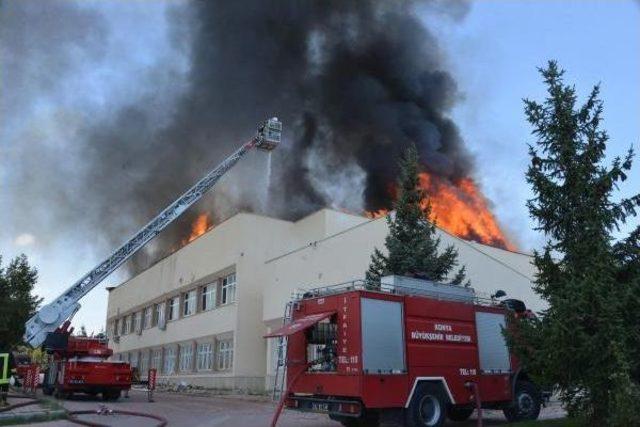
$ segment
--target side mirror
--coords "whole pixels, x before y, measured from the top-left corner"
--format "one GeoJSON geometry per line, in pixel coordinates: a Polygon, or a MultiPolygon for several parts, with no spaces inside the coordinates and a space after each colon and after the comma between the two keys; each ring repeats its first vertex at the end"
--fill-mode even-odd
{"type": "Polygon", "coordinates": [[[492,299],[505,297],[507,295],[505,291],[501,290],[498,290],[494,293],[496,294],[491,295],[491,297],[492,299]]]}

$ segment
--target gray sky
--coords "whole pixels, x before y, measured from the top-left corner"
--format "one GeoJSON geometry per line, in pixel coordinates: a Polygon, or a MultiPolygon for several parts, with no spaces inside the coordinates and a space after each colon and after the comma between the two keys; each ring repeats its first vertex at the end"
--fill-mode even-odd
{"type": "MultiPolygon", "coordinates": [[[[611,156],[622,155],[632,143],[638,150],[640,139],[640,9],[638,1],[481,1],[473,3],[466,17],[459,21],[436,19],[425,12],[423,18],[436,33],[463,97],[455,109],[453,117],[460,127],[467,145],[476,157],[476,178],[493,205],[500,222],[522,249],[538,248],[543,240],[532,228],[524,203],[531,193],[523,177],[528,163],[526,142],[532,142],[523,114],[522,97],[542,99],[545,91],[535,67],[544,65],[548,59],[556,59],[567,71],[567,81],[574,83],[582,96],[596,83],[602,82],[602,97],[605,102],[605,126],[611,137],[609,152],[611,156]]],[[[180,91],[186,65],[184,55],[170,42],[181,35],[168,26],[166,11],[179,6],[181,2],[84,2],[81,7],[63,11],[75,24],[59,34],[56,42],[70,47],[63,56],[55,52],[34,50],[39,37],[48,37],[47,28],[59,28],[60,24],[36,13],[29,15],[28,25],[13,34],[0,31],[1,66],[10,60],[19,62],[19,74],[1,78],[0,89],[0,206],[6,207],[0,212],[0,252],[6,260],[24,251],[41,272],[37,291],[49,301],[106,255],[104,242],[96,245],[97,236],[87,235],[87,229],[65,230],[65,236],[44,232],[46,224],[31,224],[23,219],[30,214],[7,208],[11,195],[24,190],[13,185],[17,162],[29,162],[29,174],[38,175],[38,162],[65,155],[64,140],[75,136],[74,131],[87,108],[109,117],[109,110],[127,100],[146,99],[156,91],[180,91]],[[20,157],[25,145],[36,139],[47,147],[42,159],[20,157]],[[17,48],[27,49],[28,55],[15,56],[17,48]]],[[[103,325],[107,298],[103,286],[118,283],[120,277],[116,274],[82,300],[83,308],[73,322],[97,331],[103,325]]],[[[636,165],[621,192],[627,195],[640,187],[640,165],[636,165]]],[[[56,192],[56,188],[44,185],[30,190],[35,199],[40,192],[56,192]]],[[[159,121],[165,113],[162,105],[153,105],[159,121]]],[[[0,28],[6,16],[6,4],[0,5],[0,28]]],[[[108,214],[118,221],[118,205],[108,214]]],[[[83,207],[78,205],[77,216],[82,217],[83,207]]],[[[635,220],[627,228],[635,227],[639,221],[635,220]]]]}

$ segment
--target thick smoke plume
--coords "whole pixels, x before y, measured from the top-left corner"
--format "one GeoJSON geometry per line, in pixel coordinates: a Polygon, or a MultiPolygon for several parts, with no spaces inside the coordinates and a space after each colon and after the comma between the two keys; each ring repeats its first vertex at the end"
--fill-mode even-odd
{"type": "MultiPolygon", "coordinates": [[[[273,153],[273,176],[265,196],[264,160],[256,154],[227,176],[221,186],[175,226],[170,227],[136,262],[140,267],[173,248],[188,234],[188,225],[199,212],[208,211],[218,221],[239,210],[251,210],[293,220],[326,206],[359,211],[387,208],[391,205],[389,186],[396,178],[396,159],[408,144],[415,143],[427,172],[453,181],[470,175],[472,163],[455,124],[447,116],[459,96],[435,37],[415,11],[458,19],[467,11],[465,3],[438,1],[416,3],[389,1],[205,1],[176,6],[169,12],[174,48],[185,60],[184,73],[169,63],[139,77],[141,86],[151,86],[121,107],[78,125],[75,136],[79,142],[59,164],[41,163],[41,167],[73,170],[64,177],[69,189],[60,203],[54,204],[56,222],[70,224],[79,204],[85,208],[81,223],[110,245],[120,243],[254,132],[257,122],[275,115],[286,125],[283,146],[273,153]]],[[[30,177],[17,181],[28,187],[30,177]]]]}

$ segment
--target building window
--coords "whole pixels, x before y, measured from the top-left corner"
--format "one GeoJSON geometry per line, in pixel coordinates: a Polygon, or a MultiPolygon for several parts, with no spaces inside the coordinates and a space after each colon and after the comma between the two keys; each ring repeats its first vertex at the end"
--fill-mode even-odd
{"type": "Polygon", "coordinates": [[[149,365],[149,352],[147,351],[142,351],[140,355],[139,366],[139,373],[141,377],[146,377],[148,373],[149,365]]]}
{"type": "Polygon", "coordinates": [[[120,323],[119,319],[116,319],[114,323],[114,327],[113,334],[112,336],[116,336],[120,334],[120,323]]]}
{"type": "Polygon", "coordinates": [[[158,349],[154,349],[152,353],[151,364],[151,368],[153,368],[157,370],[160,370],[162,366],[162,349],[160,348],[158,349]]]}
{"type": "Polygon", "coordinates": [[[207,285],[202,288],[202,293],[201,300],[202,311],[206,311],[215,308],[216,302],[216,291],[217,285],[214,283],[212,283],[207,285]]]}
{"type": "Polygon", "coordinates": [[[152,307],[146,307],[144,310],[144,320],[143,327],[144,329],[148,329],[152,327],[152,322],[153,312],[152,307]]]}
{"type": "Polygon", "coordinates": [[[142,322],[142,312],[140,311],[138,312],[137,312],[132,315],[134,318],[134,329],[131,331],[133,332],[137,332],[141,330],[142,322]]]}
{"type": "Polygon", "coordinates": [[[164,363],[163,370],[163,374],[168,375],[175,373],[176,350],[175,347],[169,347],[165,349],[164,363]]]}
{"type": "Polygon", "coordinates": [[[138,358],[139,355],[137,351],[130,353],[130,357],[129,362],[131,367],[133,368],[137,368],[138,366],[139,359],[138,358]]]}
{"type": "Polygon", "coordinates": [[[169,300],[169,313],[168,320],[175,320],[178,318],[179,314],[179,297],[175,297],[169,300]]]}
{"type": "Polygon", "coordinates": [[[165,322],[166,305],[164,301],[155,305],[155,325],[163,325],[165,322]]]}
{"type": "Polygon", "coordinates": [[[212,369],[213,355],[213,347],[212,343],[199,343],[197,349],[197,370],[208,370],[212,369]]]}
{"type": "Polygon", "coordinates": [[[224,340],[218,342],[217,355],[217,370],[231,370],[233,363],[233,340],[224,340]]]}
{"type": "Polygon", "coordinates": [[[126,335],[130,333],[131,329],[132,316],[130,315],[128,316],[126,316],[125,319],[123,331],[123,335],[126,335]]]}
{"type": "Polygon", "coordinates": [[[196,290],[191,290],[193,291],[186,292],[184,295],[183,312],[183,316],[189,316],[195,313],[196,305],[196,290]]]}
{"type": "Polygon", "coordinates": [[[190,344],[180,345],[180,358],[179,369],[183,372],[187,372],[192,370],[193,362],[193,346],[190,344]]]}
{"type": "Polygon", "coordinates": [[[222,279],[221,302],[221,304],[226,304],[231,303],[235,301],[236,291],[236,274],[230,274],[222,279]]]}

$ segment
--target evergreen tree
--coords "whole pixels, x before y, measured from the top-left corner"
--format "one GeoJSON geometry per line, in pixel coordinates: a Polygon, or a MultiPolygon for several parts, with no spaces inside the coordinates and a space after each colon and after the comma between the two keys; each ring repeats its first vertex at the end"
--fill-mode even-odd
{"type": "Polygon", "coordinates": [[[0,302],[2,306],[0,310],[0,348],[10,348],[21,343],[25,330],[25,323],[35,312],[42,299],[32,295],[33,288],[37,280],[37,270],[30,266],[25,255],[20,255],[10,262],[6,269],[2,268],[0,256],[0,302]]]}
{"type": "MultiPolygon", "coordinates": [[[[436,225],[429,220],[431,209],[430,203],[421,203],[427,196],[419,184],[419,172],[418,155],[415,146],[409,146],[399,164],[398,196],[394,204],[395,218],[388,214],[386,218],[389,228],[389,233],[385,240],[387,256],[376,248],[372,254],[370,267],[366,274],[367,285],[371,287],[379,287],[381,277],[392,274],[414,276],[440,282],[446,281],[452,271],[457,265],[457,252],[453,246],[448,246],[439,254],[440,238],[436,236],[436,225]]],[[[464,267],[457,271],[452,281],[453,284],[461,285],[465,278],[465,271],[464,267]]]]}
{"type": "Polygon", "coordinates": [[[546,69],[540,69],[549,95],[543,103],[525,100],[525,112],[536,139],[536,146],[530,146],[531,163],[526,176],[535,197],[527,202],[530,213],[548,239],[542,252],[534,253],[534,263],[537,270],[535,289],[549,304],[538,320],[524,322],[517,336],[510,340],[525,365],[545,382],[556,385],[570,413],[586,418],[592,425],[630,425],[633,419],[638,396],[637,379],[632,378],[638,361],[630,347],[632,336],[637,336],[637,323],[631,326],[624,320],[634,291],[628,280],[620,283],[622,263],[614,250],[612,234],[629,215],[635,215],[640,196],[615,202],[612,197],[618,183],[626,179],[626,173],[631,167],[633,153],[631,149],[623,159],[617,158],[607,167],[604,162],[608,134],[601,127],[603,104],[599,97],[599,86],[594,87],[583,106],[576,106],[577,98],[575,88],[563,82],[563,72],[552,60],[546,69]]]}

